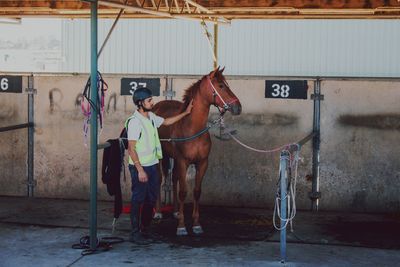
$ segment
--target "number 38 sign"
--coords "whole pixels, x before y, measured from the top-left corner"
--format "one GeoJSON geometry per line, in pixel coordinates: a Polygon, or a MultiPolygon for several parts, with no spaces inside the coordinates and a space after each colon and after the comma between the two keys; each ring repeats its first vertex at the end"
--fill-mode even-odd
{"type": "Polygon", "coordinates": [[[265,80],[265,98],[273,98],[296,99],[307,99],[307,90],[308,88],[307,81],[303,80],[290,80],[286,81],[282,80],[265,80]]]}

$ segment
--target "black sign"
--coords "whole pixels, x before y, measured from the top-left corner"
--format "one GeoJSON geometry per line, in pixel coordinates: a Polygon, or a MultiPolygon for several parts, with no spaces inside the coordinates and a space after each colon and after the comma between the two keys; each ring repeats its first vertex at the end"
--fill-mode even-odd
{"type": "Polygon", "coordinates": [[[22,93],[22,77],[20,76],[0,76],[0,92],[13,93],[22,93]]]}
{"type": "Polygon", "coordinates": [[[295,99],[307,99],[307,92],[308,86],[306,80],[290,80],[286,81],[282,80],[265,80],[265,98],[272,98],[295,99]]]}
{"type": "Polygon", "coordinates": [[[133,95],[134,91],[139,88],[144,87],[146,87],[152,91],[154,97],[155,96],[160,96],[160,79],[158,78],[122,78],[121,81],[121,95],[133,95]]]}

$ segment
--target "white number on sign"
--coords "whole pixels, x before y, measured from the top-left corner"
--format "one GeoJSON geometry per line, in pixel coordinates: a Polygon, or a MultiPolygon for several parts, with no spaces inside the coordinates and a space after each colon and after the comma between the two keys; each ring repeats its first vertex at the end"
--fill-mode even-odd
{"type": "Polygon", "coordinates": [[[130,91],[131,94],[133,95],[136,90],[137,89],[141,87],[147,87],[147,84],[142,82],[136,83],[138,82],[133,81],[128,85],[130,85],[132,89],[130,91]]]}
{"type": "Polygon", "coordinates": [[[290,89],[289,85],[284,85],[274,84],[272,85],[273,91],[271,95],[274,97],[278,97],[279,96],[285,98],[289,97],[289,93],[290,89]]]}
{"type": "Polygon", "coordinates": [[[8,81],[8,79],[6,78],[2,78],[0,82],[0,86],[1,90],[5,91],[6,90],[9,88],[8,81]]]}

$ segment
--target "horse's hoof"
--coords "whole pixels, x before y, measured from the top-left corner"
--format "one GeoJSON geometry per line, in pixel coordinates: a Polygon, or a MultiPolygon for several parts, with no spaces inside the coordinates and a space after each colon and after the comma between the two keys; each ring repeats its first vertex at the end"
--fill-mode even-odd
{"type": "Polygon", "coordinates": [[[179,217],[179,212],[174,212],[173,215],[175,219],[178,219],[179,217]]]}
{"type": "Polygon", "coordinates": [[[153,215],[153,219],[159,220],[163,218],[163,216],[161,212],[155,212],[154,217],[153,215]]]}
{"type": "Polygon", "coordinates": [[[178,227],[176,233],[177,236],[184,236],[188,235],[188,233],[185,227],[178,227]]]}
{"type": "Polygon", "coordinates": [[[204,233],[204,232],[201,226],[199,225],[197,226],[193,226],[192,229],[194,234],[199,235],[204,233]]]}

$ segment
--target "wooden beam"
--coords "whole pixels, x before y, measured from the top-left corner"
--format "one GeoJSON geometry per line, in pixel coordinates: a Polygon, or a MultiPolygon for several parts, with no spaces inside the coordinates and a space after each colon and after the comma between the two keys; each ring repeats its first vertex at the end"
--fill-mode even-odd
{"type": "MultiPolygon", "coordinates": [[[[381,15],[383,14],[365,15],[367,14],[359,15],[355,14],[349,15],[333,15],[321,14],[311,15],[289,14],[224,14],[224,18],[228,20],[241,19],[260,19],[265,20],[274,19],[396,19],[396,20],[400,19],[400,13],[395,14],[389,14],[381,15]]],[[[22,14],[18,13],[14,14],[2,14],[0,11],[0,17],[9,18],[22,18],[20,17],[29,18],[75,18],[88,19],[90,16],[90,14],[60,14],[50,13],[46,14],[38,13],[26,13],[22,14]]],[[[124,14],[120,19],[170,19],[168,18],[163,18],[147,14],[124,14]]],[[[114,19],[116,14],[117,13],[104,13],[99,17],[114,19]]],[[[186,15],[185,18],[190,18],[190,16],[186,15]]]]}
{"type": "MultiPolygon", "coordinates": [[[[184,17],[189,18],[201,18],[206,12],[208,17],[214,18],[243,19],[296,18],[294,19],[303,18],[379,18],[398,19],[400,15],[400,2],[396,0],[186,0],[159,1],[155,8],[156,1],[150,0],[144,1],[143,7],[139,7],[140,0],[129,0],[127,6],[130,8],[122,7],[126,0],[108,0],[106,1],[99,1],[99,16],[102,18],[112,17],[119,12],[120,8],[127,8],[122,18],[155,18],[161,15],[170,18],[184,17]],[[187,8],[182,10],[179,3],[183,3],[182,9],[186,3],[197,10],[201,10],[201,14],[195,12],[190,8],[191,13],[187,8]],[[100,3],[108,2],[106,5],[100,3]]],[[[41,16],[78,18],[79,17],[89,17],[90,11],[90,6],[89,2],[78,0],[0,0],[0,16],[17,18],[22,17],[41,16]]]]}
{"type": "MultiPolygon", "coordinates": [[[[314,9],[371,9],[383,7],[400,7],[400,2],[396,0],[197,0],[193,3],[208,9],[221,8],[253,8],[268,7],[272,8],[281,7],[303,8],[314,9]]],[[[53,9],[85,9],[89,10],[90,6],[87,2],[79,0],[38,0],[34,1],[30,0],[0,0],[0,8],[13,8],[18,9],[39,7],[53,9]]],[[[124,0],[113,0],[114,3],[124,4],[124,0]]],[[[155,8],[151,0],[146,6],[155,8]]],[[[165,7],[165,2],[161,5],[165,7]]],[[[131,6],[134,3],[130,2],[131,6]]]]}

